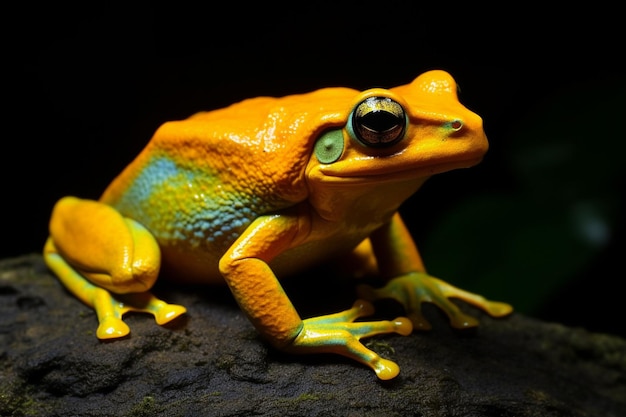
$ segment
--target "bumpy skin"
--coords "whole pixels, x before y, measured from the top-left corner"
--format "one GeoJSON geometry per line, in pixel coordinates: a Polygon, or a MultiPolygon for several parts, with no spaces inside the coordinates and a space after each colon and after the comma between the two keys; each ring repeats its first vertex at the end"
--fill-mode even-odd
{"type": "Polygon", "coordinates": [[[363,337],[392,332],[407,335],[415,328],[427,330],[430,326],[421,313],[422,302],[434,303],[446,313],[455,328],[476,326],[476,320],[462,313],[448,298],[458,297],[497,317],[511,313],[511,307],[459,289],[426,274],[417,248],[396,210],[433,174],[474,165],[481,160],[488,147],[481,119],[458,102],[455,81],[444,71],[430,71],[404,86],[360,92],[346,88],[331,88],[279,98],[262,97],[246,100],[219,110],[195,114],[188,119],[164,124],[134,161],[109,185],[98,202],[65,196],[54,207],[44,254],[47,264],[76,296],[95,309],[100,323],[96,335],[102,339],[124,337],[130,332],[122,317],[128,311],[152,312],[160,325],[185,313],[185,308],[159,300],[149,292],[163,267],[178,282],[226,282],[243,311],[263,336],[277,348],[292,352],[335,352],[370,366],[382,380],[397,376],[399,367],[368,349],[359,340],[363,337]],[[302,320],[277,279],[341,254],[354,252],[367,269],[375,268],[389,283],[383,288],[359,287],[359,299],[350,310],[338,313],[302,320]],[[354,320],[372,313],[371,300],[392,297],[403,303],[408,317],[387,321],[366,322],[354,320]]]}

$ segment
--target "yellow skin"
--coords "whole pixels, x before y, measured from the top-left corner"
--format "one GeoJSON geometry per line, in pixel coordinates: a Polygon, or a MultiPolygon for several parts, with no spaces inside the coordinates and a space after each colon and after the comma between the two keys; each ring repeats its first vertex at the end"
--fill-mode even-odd
{"type": "Polygon", "coordinates": [[[198,113],[185,120],[165,123],[134,161],[110,185],[97,202],[65,196],[55,205],[50,222],[50,236],[43,249],[46,262],[68,289],[96,311],[99,322],[97,337],[103,339],[124,337],[131,331],[121,318],[128,311],[152,312],[158,324],[166,323],[187,312],[183,306],[166,303],[149,293],[161,270],[179,282],[227,283],[241,308],[262,335],[279,350],[302,353],[331,352],[349,357],[371,367],[380,379],[391,379],[399,373],[398,365],[367,349],[359,339],[385,333],[411,334],[412,330],[431,328],[421,312],[422,302],[434,303],[444,311],[455,329],[476,326],[477,320],[461,312],[449,298],[459,298],[497,317],[511,313],[512,307],[457,288],[427,274],[418,251],[397,210],[432,174],[476,165],[488,149],[481,118],[459,103],[453,78],[443,71],[430,71],[418,77],[412,83],[390,89],[372,89],[362,92],[346,88],[331,88],[279,98],[261,97],[243,101],[220,110],[198,113]],[[347,311],[302,320],[276,278],[294,274],[315,264],[350,252],[363,262],[363,270],[376,269],[387,281],[385,288],[359,287],[359,300],[347,311]],[[373,313],[370,301],[391,297],[403,304],[408,318],[371,322],[354,320],[373,313]]]}

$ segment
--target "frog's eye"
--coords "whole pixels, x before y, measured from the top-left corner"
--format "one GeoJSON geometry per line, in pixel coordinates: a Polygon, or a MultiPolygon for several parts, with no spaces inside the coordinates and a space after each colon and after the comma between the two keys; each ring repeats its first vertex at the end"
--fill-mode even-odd
{"type": "Polygon", "coordinates": [[[399,103],[387,97],[378,97],[376,96],[365,99],[356,106],[352,113],[347,127],[350,134],[366,146],[377,147],[388,147],[393,145],[403,138],[406,129],[407,121],[407,117],[403,108],[399,103]]]}

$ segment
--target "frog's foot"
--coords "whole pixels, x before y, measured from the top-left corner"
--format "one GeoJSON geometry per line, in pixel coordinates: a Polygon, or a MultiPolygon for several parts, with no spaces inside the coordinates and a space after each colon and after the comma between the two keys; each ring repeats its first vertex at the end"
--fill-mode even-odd
{"type": "Polygon", "coordinates": [[[397,333],[403,335],[409,335],[412,331],[412,326],[409,319],[402,317],[389,321],[353,322],[359,318],[373,314],[374,309],[371,303],[363,300],[357,300],[351,309],[337,313],[303,320],[303,328],[287,350],[293,352],[323,352],[340,354],[362,363],[372,368],[381,380],[393,379],[399,372],[399,366],[393,361],[382,358],[376,353],[364,346],[359,340],[362,338],[380,334],[397,333]]]}
{"type": "Polygon", "coordinates": [[[149,292],[130,294],[112,294],[106,290],[97,288],[93,301],[93,305],[98,316],[99,324],[96,335],[100,339],[111,339],[123,337],[129,334],[130,330],[126,323],[122,320],[122,316],[129,311],[149,313],[153,315],[157,324],[163,325],[175,319],[186,312],[185,307],[173,304],[169,304],[157,298],[149,292]]]}
{"type": "Polygon", "coordinates": [[[428,302],[437,305],[448,317],[452,327],[460,329],[478,326],[478,321],[474,318],[463,313],[449,298],[457,298],[469,303],[483,310],[493,317],[500,317],[510,314],[513,309],[509,304],[491,301],[477,294],[466,291],[453,286],[441,280],[423,273],[411,273],[390,280],[383,288],[375,289],[367,285],[363,285],[358,288],[359,296],[370,301],[383,298],[391,298],[401,302],[416,329],[429,330],[432,326],[423,315],[421,309],[421,303],[428,302]]]}

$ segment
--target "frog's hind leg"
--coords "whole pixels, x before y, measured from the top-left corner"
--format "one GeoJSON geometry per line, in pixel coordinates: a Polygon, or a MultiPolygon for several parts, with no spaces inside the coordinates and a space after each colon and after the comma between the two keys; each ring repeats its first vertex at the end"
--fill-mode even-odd
{"type": "Polygon", "coordinates": [[[50,222],[50,235],[44,247],[44,258],[48,266],[74,295],[97,312],[99,323],[97,335],[100,339],[120,338],[127,335],[131,331],[121,318],[126,312],[135,311],[151,313],[158,324],[164,324],[187,312],[183,306],[168,304],[152,295],[149,290],[157,278],[160,266],[160,250],[153,236],[140,224],[122,216],[112,207],[94,201],[65,197],[56,204],[50,222]]]}
{"type": "Polygon", "coordinates": [[[46,243],[44,251],[46,263],[50,269],[54,272],[67,289],[71,291],[76,297],[95,310],[98,317],[99,323],[96,336],[100,339],[118,338],[128,335],[130,331],[129,327],[122,321],[122,316],[126,311],[123,307],[123,303],[116,302],[115,298],[106,290],[94,285],[73,269],[55,250],[51,239],[49,238],[46,243]]]}

